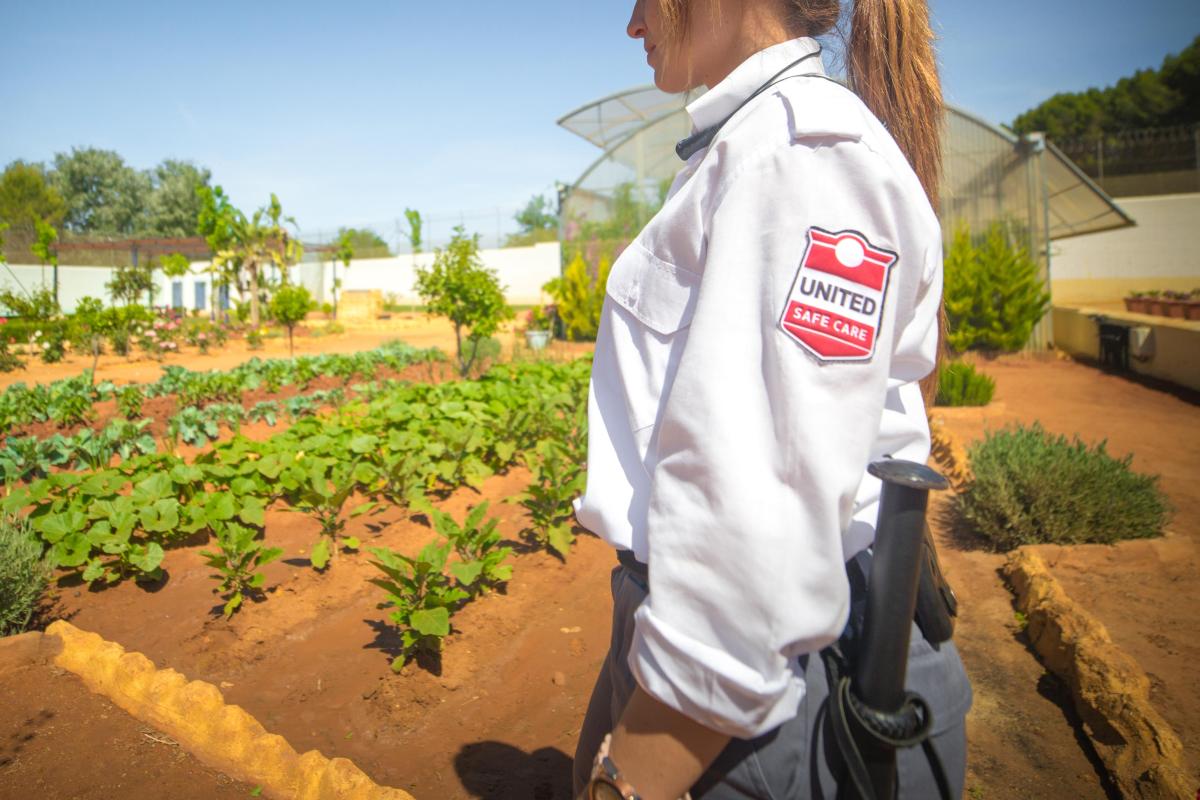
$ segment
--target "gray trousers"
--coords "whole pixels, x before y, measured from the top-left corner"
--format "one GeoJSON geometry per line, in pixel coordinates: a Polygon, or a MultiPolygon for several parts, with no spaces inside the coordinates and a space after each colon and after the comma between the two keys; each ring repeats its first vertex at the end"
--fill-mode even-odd
{"type": "MultiPolygon", "coordinates": [[[[778,728],[749,740],[734,739],[691,791],[693,800],[804,800],[837,797],[837,787],[827,762],[825,737],[819,732],[820,709],[829,691],[824,667],[817,653],[802,657],[807,690],[795,717],[778,728]]],[[[580,794],[590,775],[592,761],[603,737],[612,730],[637,685],[627,663],[634,625],[633,614],[649,593],[641,577],[619,565],[611,576],[614,607],[610,649],[604,661],[586,712],[574,761],[575,795],[580,794]]],[[[907,689],[920,693],[930,705],[934,722],[931,740],[945,768],[954,797],[961,797],[965,776],[966,747],[965,717],[971,703],[971,689],[953,642],[946,642],[935,650],[923,637],[914,623],[907,672],[907,689]]],[[[938,798],[937,786],[926,757],[920,748],[908,748],[897,753],[899,798],[938,798]]],[[[856,603],[849,626],[861,625],[861,603],[856,603]]]]}

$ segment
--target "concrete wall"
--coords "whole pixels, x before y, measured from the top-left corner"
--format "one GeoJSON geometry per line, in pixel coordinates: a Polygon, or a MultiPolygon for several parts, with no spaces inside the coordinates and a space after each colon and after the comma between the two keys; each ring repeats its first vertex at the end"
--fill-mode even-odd
{"type": "Polygon", "coordinates": [[[1060,307],[1056,305],[1053,310],[1054,344],[1060,349],[1072,354],[1095,360],[1099,359],[1099,329],[1098,316],[1127,325],[1149,328],[1151,354],[1142,360],[1131,355],[1129,362],[1130,370],[1139,374],[1162,379],[1200,392],[1200,323],[1125,312],[1100,311],[1087,308],[1060,307]]]}
{"type": "MultiPolygon", "coordinates": [[[[480,255],[484,265],[496,271],[505,290],[508,302],[514,304],[533,304],[545,301],[540,286],[560,273],[560,247],[556,241],[527,247],[481,250],[480,255]]],[[[433,262],[433,253],[405,255],[390,258],[353,260],[349,271],[340,264],[336,265],[336,275],[342,279],[342,289],[378,289],[387,294],[396,294],[400,303],[415,304],[420,302],[413,289],[416,266],[427,267],[433,262]]],[[[80,266],[59,266],[59,299],[64,311],[71,312],[80,298],[90,296],[111,301],[106,286],[115,270],[110,267],[80,266]]],[[[173,305],[172,285],[177,281],[182,284],[182,306],[187,309],[196,309],[195,284],[205,284],[205,308],[211,308],[214,299],[206,269],[209,262],[193,262],[193,274],[173,280],[156,271],[153,279],[158,289],[154,298],[155,306],[173,305]]],[[[321,303],[331,301],[334,272],[329,263],[306,262],[292,268],[293,279],[306,286],[321,303]]],[[[25,265],[0,266],[0,289],[24,287],[28,291],[53,284],[53,273],[49,267],[25,265]]]]}
{"type": "Polygon", "coordinates": [[[1118,301],[1130,292],[1156,289],[1185,291],[1200,287],[1200,193],[1122,198],[1119,205],[1138,223],[1135,227],[1060,240],[1054,244],[1051,261],[1051,291],[1056,304],[1100,303],[1118,301]]]}
{"type": "MultiPolygon", "coordinates": [[[[481,250],[480,255],[484,265],[497,272],[508,302],[514,304],[534,304],[545,301],[541,288],[547,281],[558,276],[560,272],[560,247],[556,241],[524,247],[481,250]]],[[[430,252],[417,255],[408,254],[389,258],[354,260],[348,270],[340,264],[335,265],[337,276],[342,279],[342,290],[379,289],[386,294],[395,294],[402,304],[415,304],[420,301],[413,288],[416,279],[415,267],[426,268],[432,264],[434,256],[430,252]]],[[[331,299],[333,273],[326,263],[322,284],[322,300],[331,299]]]]}

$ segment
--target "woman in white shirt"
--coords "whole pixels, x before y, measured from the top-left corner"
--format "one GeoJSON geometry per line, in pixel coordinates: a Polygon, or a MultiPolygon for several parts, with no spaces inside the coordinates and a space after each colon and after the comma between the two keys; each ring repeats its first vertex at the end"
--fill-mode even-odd
{"type": "MultiPolygon", "coordinates": [[[[867,464],[886,455],[922,462],[929,456],[929,437],[920,381],[933,371],[939,344],[942,238],[935,212],[943,112],[925,0],[856,0],[847,55],[850,90],[826,77],[816,40],[838,21],[838,0],[637,0],[627,32],[643,42],[659,89],[677,93],[703,84],[711,89],[687,107],[696,132],[678,148],[686,160],[661,210],[615,262],[609,277],[592,376],[587,490],[576,506],[578,521],[616,547],[622,564],[613,573],[614,618],[611,648],[594,691],[576,753],[576,791],[582,791],[601,745],[631,798],[761,798],[833,796],[836,787],[812,734],[827,688],[818,652],[855,624],[847,562],[863,560],[873,539],[880,483],[865,473],[867,464]]],[[[952,644],[931,648],[915,627],[907,683],[927,697],[934,711],[934,743],[959,794],[965,767],[964,717],[971,701],[969,685],[952,644]]],[[[919,751],[900,755],[901,797],[934,796],[932,776],[919,751]]]]}

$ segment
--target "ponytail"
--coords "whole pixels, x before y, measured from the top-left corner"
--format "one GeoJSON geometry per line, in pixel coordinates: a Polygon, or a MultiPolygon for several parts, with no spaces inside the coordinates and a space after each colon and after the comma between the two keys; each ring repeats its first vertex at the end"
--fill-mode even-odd
{"type": "MultiPolygon", "coordinates": [[[[941,136],[945,114],[926,0],[854,0],[847,57],[848,82],[865,104],[885,126],[911,165],[936,214],[938,210],[941,166],[941,136]]],[[[938,374],[945,351],[947,323],[943,304],[938,306],[938,346],[933,371],[920,382],[922,393],[927,408],[933,405],[937,392],[938,374]]]]}
{"type": "Polygon", "coordinates": [[[941,135],[944,118],[944,109],[926,0],[854,0],[847,57],[848,79],[851,87],[885,126],[908,160],[921,183],[935,211],[938,207],[938,193],[941,162],[941,135]]]}

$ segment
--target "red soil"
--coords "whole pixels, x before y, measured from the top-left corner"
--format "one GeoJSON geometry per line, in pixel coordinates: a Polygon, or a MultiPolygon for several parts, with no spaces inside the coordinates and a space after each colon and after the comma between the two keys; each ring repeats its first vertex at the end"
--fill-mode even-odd
{"type": "MultiPolygon", "coordinates": [[[[194,546],[172,549],[164,562],[169,578],[160,586],[144,588],[130,583],[95,592],[76,586],[59,590],[58,613],[163,665],[220,686],[230,702],[241,705],[298,749],[351,758],[377,781],[411,790],[419,798],[569,798],[570,757],[597,667],[607,648],[611,551],[591,536],[582,536],[566,563],[542,552],[524,552],[515,557],[515,576],[505,591],[476,600],[453,618],[454,629],[440,658],[410,664],[397,676],[388,667],[396,642],[378,603],[384,595],[366,580],[376,574],[367,554],[345,554],[323,575],[311,571],[305,553],[318,536],[314,520],[273,509],[266,519],[266,540],[285,549],[285,559],[268,567],[267,600],[249,604],[229,622],[222,620],[209,572],[194,546]]],[[[1196,513],[1200,506],[1200,408],[1177,397],[1070,362],[1008,358],[984,366],[998,381],[997,403],[990,409],[946,412],[949,428],[967,441],[1011,420],[1040,420],[1050,430],[1108,439],[1112,453],[1133,452],[1135,468],[1158,472],[1178,512],[1166,538],[1107,547],[1047,548],[1046,554],[1069,593],[1100,617],[1112,634],[1154,677],[1154,700],[1194,755],[1200,747],[1200,695],[1195,668],[1200,588],[1196,513]]],[[[969,548],[933,514],[946,568],[963,604],[956,638],[976,688],[976,702],[969,721],[969,787],[972,797],[1105,797],[1107,789],[1063,690],[1028,650],[1013,612],[1011,596],[996,574],[1004,556],[969,548]]],[[[348,532],[365,544],[413,552],[434,536],[423,520],[389,507],[383,514],[350,520],[348,532]]],[[[528,475],[516,469],[487,481],[481,494],[463,488],[441,505],[461,518],[467,505],[488,498],[506,536],[517,541],[524,520],[521,508],[503,500],[521,491],[528,475]]],[[[80,744],[63,740],[60,763],[80,744]]],[[[0,729],[19,727],[20,718],[0,720],[0,729]]]]}

